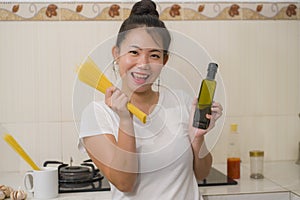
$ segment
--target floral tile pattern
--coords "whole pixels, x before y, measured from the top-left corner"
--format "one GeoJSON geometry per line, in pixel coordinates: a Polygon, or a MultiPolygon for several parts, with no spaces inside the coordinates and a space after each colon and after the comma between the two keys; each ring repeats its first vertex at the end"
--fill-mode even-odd
{"type": "MultiPolygon", "coordinates": [[[[290,2],[292,3],[273,3],[251,2],[244,3],[240,2],[232,3],[221,2],[209,3],[206,2],[200,3],[190,2],[192,3],[157,3],[161,20],[245,20],[300,20],[300,3],[290,2]]],[[[117,21],[125,19],[129,14],[133,3],[122,3],[118,2],[104,3],[99,2],[91,3],[84,2],[58,3],[24,3],[0,2],[0,20],[3,21],[90,21],[113,20],[117,21]]]]}

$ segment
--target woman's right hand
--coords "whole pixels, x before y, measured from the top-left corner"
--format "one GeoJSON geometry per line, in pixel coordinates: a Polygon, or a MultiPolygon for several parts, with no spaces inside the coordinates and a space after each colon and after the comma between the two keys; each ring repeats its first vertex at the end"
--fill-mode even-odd
{"type": "Polygon", "coordinates": [[[129,99],[123,92],[114,86],[107,88],[105,95],[105,102],[113,111],[117,113],[120,118],[125,118],[132,117],[132,114],[128,111],[127,106],[129,99]]]}

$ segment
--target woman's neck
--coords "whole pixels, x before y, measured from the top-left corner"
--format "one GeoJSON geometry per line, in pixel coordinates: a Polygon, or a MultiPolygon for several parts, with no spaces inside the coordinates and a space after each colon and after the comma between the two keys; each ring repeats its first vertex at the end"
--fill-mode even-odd
{"type": "Polygon", "coordinates": [[[158,102],[159,96],[159,92],[156,92],[152,90],[151,91],[143,92],[138,92],[133,93],[130,99],[131,103],[133,104],[147,114],[149,114],[153,111],[155,107],[158,102]]]}

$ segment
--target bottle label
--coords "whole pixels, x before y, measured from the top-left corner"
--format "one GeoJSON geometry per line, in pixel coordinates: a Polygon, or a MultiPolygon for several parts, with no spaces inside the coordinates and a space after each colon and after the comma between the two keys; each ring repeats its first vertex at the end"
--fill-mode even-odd
{"type": "Polygon", "coordinates": [[[209,125],[210,121],[207,117],[206,119],[206,114],[211,114],[211,106],[207,106],[206,108],[202,109],[196,108],[194,115],[193,122],[193,126],[197,128],[203,129],[207,129],[209,125]]]}

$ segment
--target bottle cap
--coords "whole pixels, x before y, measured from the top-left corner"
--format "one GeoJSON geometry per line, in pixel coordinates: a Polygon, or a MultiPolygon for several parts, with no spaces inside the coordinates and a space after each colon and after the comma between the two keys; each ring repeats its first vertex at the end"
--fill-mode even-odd
{"type": "Polygon", "coordinates": [[[263,157],[264,155],[264,151],[256,150],[251,151],[249,153],[250,157],[263,157]]]}
{"type": "Polygon", "coordinates": [[[236,132],[237,130],[237,124],[231,124],[231,130],[232,132],[236,132]]]}
{"type": "Polygon", "coordinates": [[[216,72],[218,68],[218,64],[211,62],[213,63],[209,63],[208,70],[209,72],[211,70],[216,72]]]}
{"type": "Polygon", "coordinates": [[[214,80],[218,69],[218,65],[215,63],[209,63],[209,65],[207,71],[207,79],[212,80],[214,80]]]}

